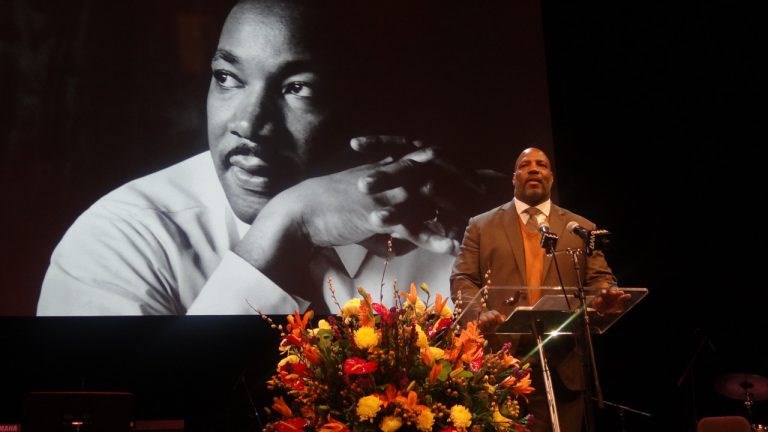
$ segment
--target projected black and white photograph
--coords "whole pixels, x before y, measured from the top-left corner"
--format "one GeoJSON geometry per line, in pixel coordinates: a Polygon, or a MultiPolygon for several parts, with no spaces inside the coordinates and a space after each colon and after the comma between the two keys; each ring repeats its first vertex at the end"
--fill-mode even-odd
{"type": "Polygon", "coordinates": [[[765,234],[753,221],[731,229],[734,214],[755,214],[759,196],[759,125],[765,111],[755,96],[764,88],[760,13],[747,7],[695,4],[661,7],[526,0],[479,2],[420,0],[165,0],[161,1],[11,0],[0,2],[1,192],[3,239],[0,258],[0,430],[264,430],[509,430],[586,432],[665,430],[703,432],[725,427],[765,430],[768,418],[768,376],[760,338],[765,328],[759,259],[765,234]],[[477,394],[467,382],[489,383],[477,394]]]}

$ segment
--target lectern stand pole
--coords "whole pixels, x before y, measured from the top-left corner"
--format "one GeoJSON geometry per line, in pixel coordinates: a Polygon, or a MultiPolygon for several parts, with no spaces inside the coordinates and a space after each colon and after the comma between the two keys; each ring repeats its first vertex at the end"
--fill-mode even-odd
{"type": "Polygon", "coordinates": [[[544,345],[540,333],[536,327],[536,323],[532,321],[531,328],[536,340],[545,388],[552,428],[552,432],[560,432],[560,428],[554,390],[550,371],[544,349],[544,345]]]}
{"type": "Polygon", "coordinates": [[[590,323],[585,292],[581,278],[578,254],[584,252],[581,250],[569,250],[576,275],[577,285],[577,289],[582,315],[582,320],[583,327],[581,336],[584,343],[587,357],[586,362],[586,372],[591,372],[592,378],[592,386],[586,385],[587,390],[584,397],[587,432],[594,432],[594,415],[589,405],[591,401],[592,397],[589,390],[591,386],[597,401],[598,408],[603,408],[603,397],[596,364],[594,350],[591,335],[590,323]]]}

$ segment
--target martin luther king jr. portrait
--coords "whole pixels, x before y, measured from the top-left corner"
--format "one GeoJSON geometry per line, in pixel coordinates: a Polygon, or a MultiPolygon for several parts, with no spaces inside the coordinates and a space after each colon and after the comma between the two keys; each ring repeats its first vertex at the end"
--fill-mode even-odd
{"type": "MultiPolygon", "coordinates": [[[[490,173],[509,164],[493,155],[500,149],[551,146],[538,4],[466,6],[433,2],[324,1],[236,1],[224,8],[201,1],[174,10],[169,6],[116,6],[136,19],[121,21],[118,13],[96,6],[67,12],[82,23],[75,34],[61,42],[74,57],[38,66],[76,65],[84,69],[64,71],[79,80],[69,108],[71,155],[58,148],[55,154],[69,160],[60,165],[39,156],[75,189],[61,190],[82,202],[56,233],[35,310],[38,315],[156,315],[286,313],[311,307],[320,312],[333,311],[333,295],[342,304],[362,286],[391,300],[393,291],[423,282],[447,297],[450,271],[467,217],[499,202],[493,188],[504,182],[490,173]],[[107,97],[112,85],[154,88],[153,99],[137,100],[122,87],[119,98],[107,97]],[[195,58],[206,58],[208,70],[174,80],[174,65],[194,64],[195,58]],[[114,57],[118,76],[94,74],[88,63],[107,64],[114,57]],[[78,180],[94,182],[103,174],[110,182],[77,195],[78,180]],[[120,116],[95,115],[100,125],[83,120],[101,103],[120,116]],[[146,32],[153,32],[163,43],[147,44],[146,32]],[[132,50],[94,49],[112,43],[132,50]],[[83,167],[98,167],[78,175],[71,172],[83,167]],[[112,137],[93,133],[111,127],[112,137]],[[156,124],[164,120],[182,134],[156,124]],[[142,28],[141,21],[156,23],[142,28]]],[[[56,23],[51,5],[45,17],[56,23]]],[[[35,133],[46,147],[45,131],[35,133]]]]}

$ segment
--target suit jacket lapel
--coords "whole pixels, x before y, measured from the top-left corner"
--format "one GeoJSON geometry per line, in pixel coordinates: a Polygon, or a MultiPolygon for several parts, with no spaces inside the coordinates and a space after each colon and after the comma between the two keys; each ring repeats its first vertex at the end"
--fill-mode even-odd
{"type": "MultiPolygon", "coordinates": [[[[551,206],[548,224],[549,222],[551,232],[556,233],[560,238],[564,234],[566,222],[565,212],[559,207],[553,204],[551,206]]],[[[544,272],[542,280],[542,285],[553,285],[551,286],[560,285],[556,273],[551,278],[549,273],[551,269],[552,262],[555,256],[545,256],[544,267],[544,272]],[[554,284],[546,282],[551,280],[557,281],[554,284]]]]}
{"type": "MultiPolygon", "coordinates": [[[[511,201],[502,207],[502,219],[503,229],[509,243],[512,254],[517,264],[517,268],[521,269],[521,277],[524,281],[525,269],[525,262],[524,249],[522,235],[520,231],[519,216],[511,201]]],[[[494,279],[492,275],[490,279],[494,279]]]]}

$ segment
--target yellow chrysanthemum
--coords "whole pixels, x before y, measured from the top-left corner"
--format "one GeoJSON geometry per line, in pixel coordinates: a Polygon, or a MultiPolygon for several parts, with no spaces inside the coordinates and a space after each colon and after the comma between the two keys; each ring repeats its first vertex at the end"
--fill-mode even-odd
{"type": "Polygon", "coordinates": [[[512,420],[508,418],[503,416],[498,409],[495,409],[493,413],[492,420],[495,425],[500,426],[507,426],[505,427],[511,426],[512,422],[512,420]]]}
{"type": "Polygon", "coordinates": [[[424,348],[428,347],[428,341],[426,333],[423,331],[421,327],[417,324],[415,328],[417,335],[416,345],[420,348],[424,348]]]}
{"type": "Polygon", "coordinates": [[[347,319],[357,315],[361,304],[361,298],[352,298],[344,304],[341,310],[341,314],[343,318],[347,319]]]}
{"type": "Polygon", "coordinates": [[[450,410],[450,420],[456,428],[466,428],[470,426],[472,421],[472,416],[468,409],[462,405],[453,405],[450,410]]]}
{"type": "Polygon", "coordinates": [[[400,429],[402,425],[402,419],[398,417],[392,416],[387,416],[382,419],[380,426],[380,430],[384,432],[394,432],[400,429]]]}
{"type": "Polygon", "coordinates": [[[416,420],[416,425],[418,430],[425,432],[429,432],[432,430],[434,423],[434,414],[428,409],[423,409],[419,414],[416,420]]]}
{"type": "Polygon", "coordinates": [[[373,395],[369,395],[362,398],[358,401],[356,412],[359,418],[363,421],[373,419],[378,413],[381,408],[382,402],[377,396],[373,395]]]}
{"type": "Polygon", "coordinates": [[[298,356],[296,355],[291,354],[280,360],[278,364],[278,368],[280,368],[287,364],[294,364],[299,362],[300,360],[298,356]]]}
{"type": "Polygon", "coordinates": [[[354,332],[354,340],[357,346],[362,349],[365,349],[377,346],[379,342],[379,336],[376,332],[374,328],[370,327],[364,327],[359,329],[354,332]]]}

